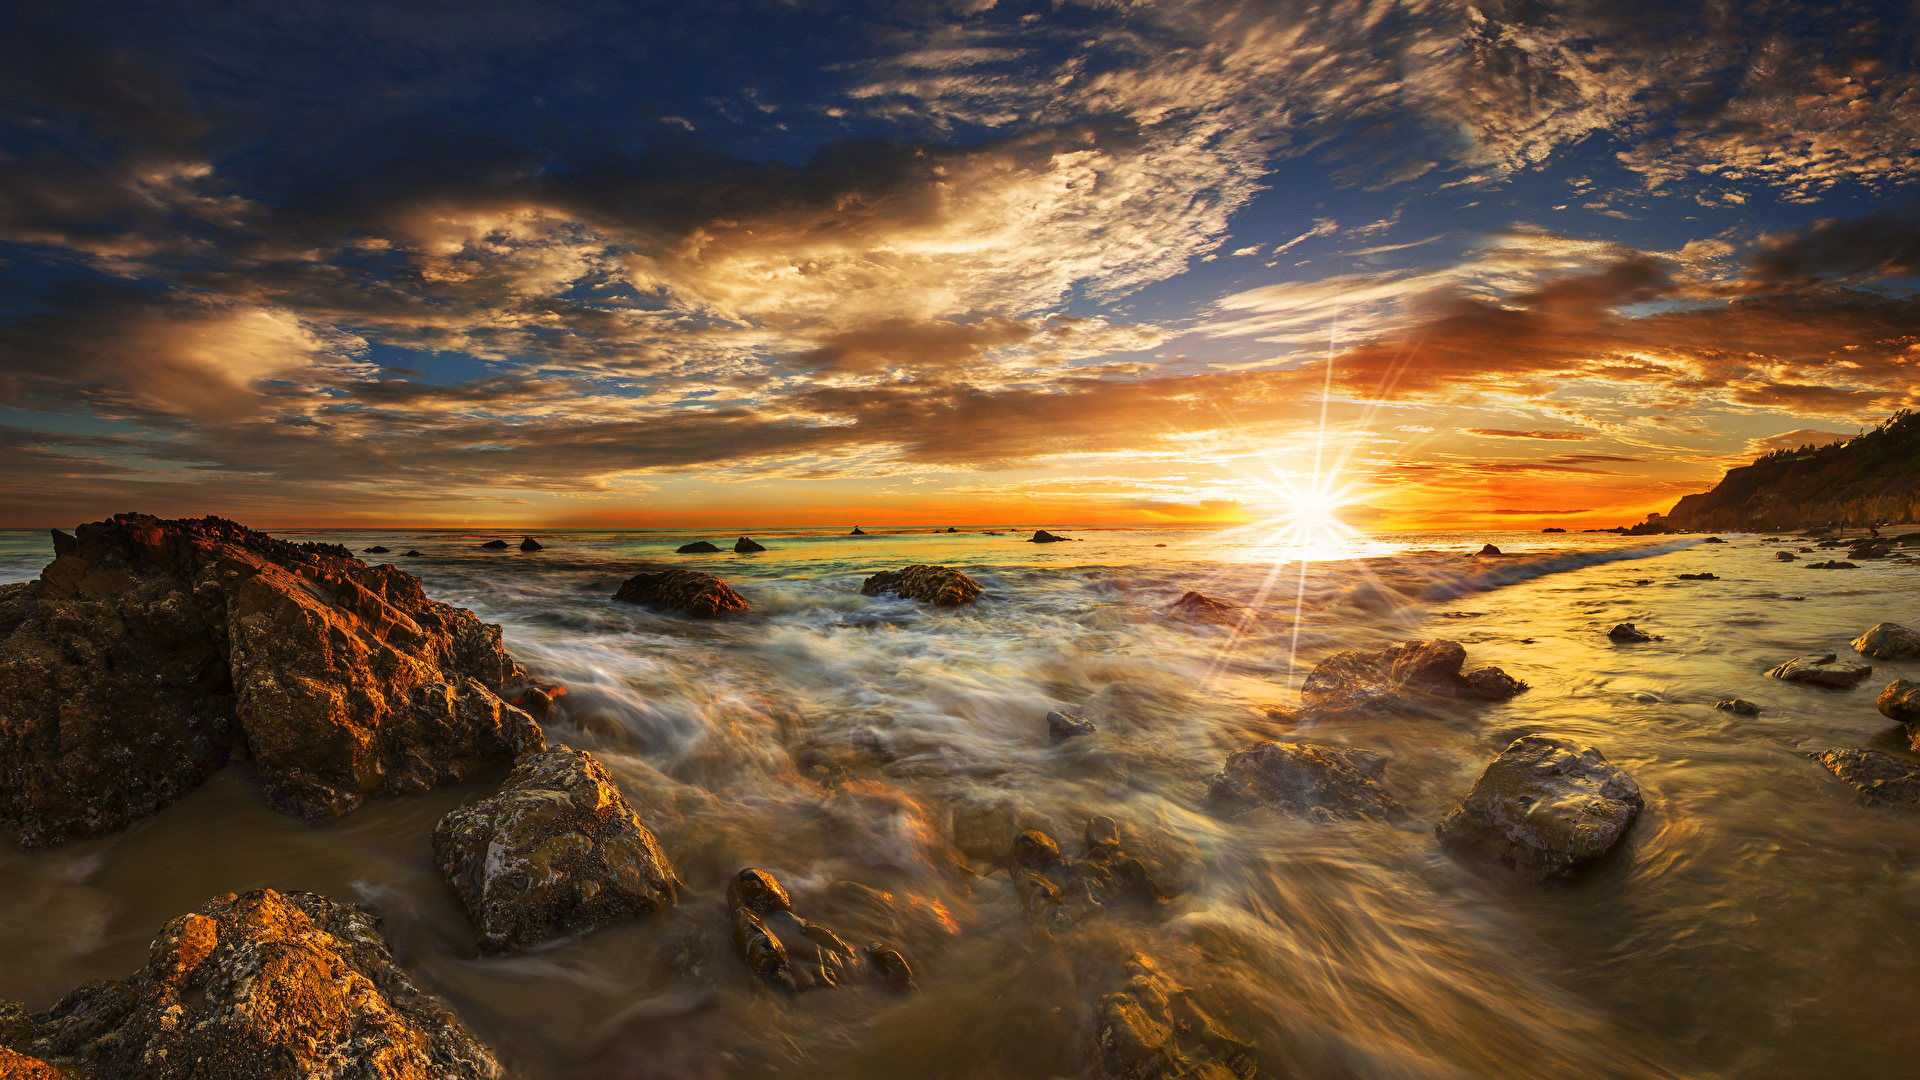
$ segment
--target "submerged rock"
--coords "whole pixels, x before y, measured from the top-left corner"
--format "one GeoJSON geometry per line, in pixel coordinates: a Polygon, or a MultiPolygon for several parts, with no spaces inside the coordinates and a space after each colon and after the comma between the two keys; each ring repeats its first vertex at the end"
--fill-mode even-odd
{"type": "Polygon", "coordinates": [[[1641,643],[1655,640],[1655,636],[1638,629],[1634,623],[1621,623],[1614,626],[1607,635],[1612,641],[1627,643],[1641,643]]]}
{"type": "Polygon", "coordinates": [[[1719,580],[1717,576],[1709,572],[1704,573],[1688,574],[1681,574],[1677,575],[1678,579],[1683,580],[1719,580]]]}
{"type": "Polygon", "coordinates": [[[423,554],[417,550],[409,550],[403,553],[403,557],[419,557],[423,554]]]}
{"type": "Polygon", "coordinates": [[[665,853],[593,755],[561,745],[532,756],[517,765],[495,796],[447,813],[433,829],[435,865],[465,906],[482,954],[506,951],[624,919],[652,914],[676,904],[677,876],[665,853]]]}
{"type": "Polygon", "coordinates": [[[1098,1008],[1087,1073],[1090,1080],[1254,1080],[1259,1070],[1252,1046],[1229,1035],[1194,1001],[1190,990],[1175,986],[1144,957],[1136,955],[1128,965],[1130,980],[1122,991],[1103,997],[1098,1008]]]}
{"type": "Polygon", "coordinates": [[[1598,750],[1569,740],[1539,734],[1518,738],[1489,765],[1461,805],[1440,822],[1435,831],[1441,843],[1451,848],[1478,852],[1527,873],[1537,881],[1569,876],[1604,856],[1628,830],[1645,803],[1634,779],[1608,763],[1598,750]]]}
{"type": "Polygon", "coordinates": [[[27,848],[110,832],[173,803],[237,752],[253,757],[260,784],[273,805],[313,820],[345,814],[373,794],[417,792],[545,746],[539,725],[498,696],[524,674],[501,646],[501,628],[425,596],[420,580],[390,565],[369,566],[336,545],[294,545],[217,518],[169,522],[139,514],[55,532],[56,558],[35,582],[0,586],[0,822],[27,848]]]}
{"type": "Polygon", "coordinates": [[[1037,530],[1027,542],[1038,543],[1068,542],[1075,539],[1056,535],[1044,530],[1037,530]]]}
{"type": "MultiPolygon", "coordinates": [[[[1920,683],[1903,679],[1896,679],[1879,693],[1876,704],[1879,712],[1887,717],[1912,727],[1920,727],[1920,683]]],[[[1920,732],[1915,732],[1915,741],[1920,744],[1920,732]]]]}
{"type": "Polygon", "coordinates": [[[716,553],[722,550],[718,546],[706,541],[697,541],[682,546],[676,549],[676,553],[716,553]]]}
{"type": "Polygon", "coordinates": [[[1079,710],[1062,708],[1048,711],[1045,718],[1051,743],[1057,744],[1075,737],[1093,734],[1098,730],[1094,724],[1080,715],[1079,710]]]}
{"type": "Polygon", "coordinates": [[[1715,708],[1721,710],[1748,716],[1759,715],[1760,707],[1746,699],[1734,698],[1715,703],[1715,708]]]}
{"type": "Polygon", "coordinates": [[[175,1080],[254,1080],[258,1078],[327,1077],[361,1080],[488,1080],[502,1073],[491,1052],[471,1035],[445,1005],[418,990],[394,961],[374,916],[316,893],[280,893],[264,889],[217,898],[167,924],[152,944],[148,964],[125,981],[92,981],[31,1020],[31,1027],[14,1044],[26,1053],[88,1076],[175,1080]]]}
{"type": "Polygon", "coordinates": [[[1808,563],[1805,568],[1814,569],[1832,570],[1857,568],[1856,564],[1844,561],[1828,560],[1830,561],[1808,563]]]}
{"type": "Polygon", "coordinates": [[[1168,613],[1208,621],[1234,621],[1242,617],[1245,612],[1239,605],[1209,597],[1196,591],[1187,591],[1168,608],[1168,613]]]}
{"type": "Polygon", "coordinates": [[[1708,544],[1721,544],[1728,543],[1723,538],[1716,536],[1711,536],[1704,539],[1701,543],[1708,544]]]}
{"type": "Polygon", "coordinates": [[[1797,561],[1797,555],[1792,551],[1784,550],[1780,550],[1775,553],[1776,560],[1784,562],[1797,561]]]}
{"type": "Polygon", "coordinates": [[[1827,687],[1846,688],[1853,686],[1872,673],[1873,668],[1869,665],[1837,661],[1837,654],[1809,655],[1794,658],[1770,670],[1766,674],[1787,681],[1804,682],[1827,687]]]}
{"type": "Polygon", "coordinates": [[[383,546],[376,545],[364,549],[364,553],[373,553],[380,554],[389,553],[391,550],[383,546]]]}
{"type": "Polygon", "coordinates": [[[529,552],[543,550],[543,545],[530,537],[524,537],[519,545],[519,549],[524,552],[529,552]]]}
{"type": "Polygon", "coordinates": [[[874,941],[860,951],[826,927],[795,915],[790,895],[772,874],[757,868],[745,868],[730,881],[727,892],[734,945],[751,971],[769,985],[792,992],[824,986],[837,986],[856,979],[874,980],[909,993],[918,989],[911,968],[899,951],[884,942],[874,941]]]}
{"type": "Polygon", "coordinates": [[[1090,819],[1085,834],[1086,857],[1067,860],[1052,837],[1039,830],[1026,830],[1015,837],[1008,852],[1008,866],[1022,909],[1035,924],[1044,927],[1067,927],[1102,912],[1108,905],[1120,900],[1159,906],[1167,896],[1144,863],[1126,853],[1120,842],[1118,825],[1112,818],[1101,816],[1090,819]]]}
{"type": "Polygon", "coordinates": [[[1920,765],[1878,750],[1868,749],[1831,749],[1810,755],[1844,781],[1859,791],[1870,804],[1899,806],[1920,809],[1920,765]]]}
{"type": "Polygon", "coordinates": [[[943,608],[975,602],[984,590],[973,578],[945,566],[912,564],[899,571],[883,571],[865,579],[861,589],[862,595],[873,596],[892,593],[904,599],[920,600],[943,608]]]}
{"type": "Polygon", "coordinates": [[[1260,743],[1228,756],[1221,772],[1210,779],[1205,801],[1217,809],[1233,814],[1264,806],[1322,821],[1344,818],[1399,819],[1406,810],[1382,782],[1389,759],[1373,750],[1289,741],[1260,743]]]}
{"type": "Polygon", "coordinates": [[[1493,666],[1463,676],[1460,672],[1466,657],[1465,647],[1446,638],[1427,641],[1410,641],[1377,653],[1341,652],[1321,662],[1302,684],[1301,697],[1309,710],[1338,713],[1367,708],[1400,709],[1415,708],[1422,697],[1501,700],[1528,689],[1527,685],[1493,666]]]}
{"type": "Polygon", "coordinates": [[[481,544],[480,547],[487,550],[506,550],[510,545],[504,540],[496,539],[481,544]]]}
{"type": "Polygon", "coordinates": [[[686,569],[671,569],[662,572],[637,574],[622,584],[612,599],[629,603],[665,607],[693,617],[708,618],[749,609],[749,603],[722,580],[710,574],[686,569]]]}
{"type": "Polygon", "coordinates": [[[1899,624],[1883,622],[1874,626],[1850,643],[1856,650],[1868,657],[1881,660],[1898,659],[1920,656],[1920,633],[1899,624]]]}
{"type": "Polygon", "coordinates": [[[737,554],[762,552],[767,550],[764,546],[743,535],[737,539],[733,549],[737,554]]]}

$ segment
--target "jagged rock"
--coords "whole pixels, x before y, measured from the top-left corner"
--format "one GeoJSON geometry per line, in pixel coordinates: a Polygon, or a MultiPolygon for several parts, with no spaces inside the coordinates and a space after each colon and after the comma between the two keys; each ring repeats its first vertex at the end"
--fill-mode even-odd
{"type": "Polygon", "coordinates": [[[1055,709],[1048,712],[1045,719],[1047,724],[1051,743],[1057,744],[1071,738],[1095,733],[1098,729],[1091,721],[1087,720],[1076,709],[1055,709]]]}
{"type": "Polygon", "coordinates": [[[724,582],[710,574],[686,569],[671,569],[662,572],[637,574],[622,584],[613,599],[624,602],[665,607],[694,617],[709,618],[750,609],[748,602],[724,582]]]}
{"type": "Polygon", "coordinates": [[[1654,636],[1638,629],[1634,623],[1621,623],[1614,626],[1607,635],[1610,639],[1619,642],[1634,643],[1649,642],[1655,640],[1654,636]]]}
{"type": "Polygon", "coordinates": [[[790,895],[772,874],[757,868],[745,868],[730,881],[727,893],[734,944],[750,970],[768,984],[792,993],[821,986],[837,986],[857,978],[877,980],[902,990],[917,990],[910,966],[897,950],[882,942],[872,942],[861,952],[826,927],[799,917],[793,911],[790,895]]]}
{"type": "Polygon", "coordinates": [[[1039,530],[1026,542],[1041,543],[1066,542],[1075,539],[1055,535],[1043,530],[1039,530]]]}
{"type": "Polygon", "coordinates": [[[1373,750],[1289,741],[1260,743],[1228,756],[1222,771],[1210,779],[1205,801],[1224,812],[1235,813],[1258,807],[1269,807],[1321,821],[1348,818],[1399,819],[1406,810],[1382,783],[1388,759],[1373,750]]]}
{"type": "Polygon", "coordinates": [[[148,964],[125,981],[95,981],[72,992],[46,1013],[35,1016],[27,1036],[14,1044],[26,1053],[91,1077],[138,1077],[142,1080],[255,1080],[259,1078],[329,1077],[365,1080],[491,1080],[502,1072],[492,1056],[442,1003],[418,990],[395,963],[373,916],[315,893],[280,893],[265,889],[217,898],[170,922],[153,942],[148,964]]]}
{"type": "Polygon", "coordinates": [[[524,552],[529,552],[543,550],[543,546],[531,537],[524,537],[518,548],[524,552]]]}
{"type": "Polygon", "coordinates": [[[1873,669],[1870,665],[1838,662],[1836,654],[1814,655],[1810,654],[1794,658],[1768,671],[1767,675],[1788,681],[1805,682],[1822,686],[1841,688],[1851,687],[1870,675],[1873,669]]]}
{"type": "Polygon", "coordinates": [[[383,546],[376,545],[364,549],[364,553],[373,553],[380,554],[389,553],[391,550],[383,546]]]}
{"type": "Polygon", "coordinates": [[[1681,574],[1677,575],[1678,579],[1683,580],[1719,580],[1713,573],[1681,574]]]}
{"type": "Polygon", "coordinates": [[[1107,905],[1123,899],[1155,906],[1166,902],[1166,895],[1144,863],[1128,855],[1121,846],[1117,822],[1107,816],[1090,818],[1085,835],[1086,857],[1074,861],[1064,858],[1057,843],[1042,830],[1026,830],[1015,837],[1008,854],[1008,865],[1022,909],[1039,927],[1066,927],[1102,912],[1107,905]]]}
{"type": "Polygon", "coordinates": [[[762,552],[767,550],[764,546],[743,535],[735,543],[733,550],[740,554],[762,552]]]}
{"type": "Polygon", "coordinates": [[[1476,851],[1529,874],[1537,881],[1569,876],[1605,855],[1626,832],[1644,805],[1638,785],[1627,774],[1608,763],[1598,750],[1566,739],[1532,734],[1515,740],[1488,766],[1462,804],[1439,823],[1435,834],[1449,848],[1476,851]]]}
{"type": "Polygon", "coordinates": [[[1920,633],[1899,624],[1883,622],[1874,626],[1849,644],[1859,652],[1873,659],[1884,660],[1908,658],[1920,655],[1920,633]]]}
{"type": "Polygon", "coordinates": [[[23,846],[34,847],[110,832],[160,810],[200,784],[233,753],[246,751],[272,804],[311,819],[338,816],[375,794],[416,792],[545,746],[538,724],[497,695],[524,674],[501,647],[501,629],[425,596],[419,580],[390,565],[368,566],[337,545],[292,545],[218,518],[169,522],[143,515],[123,515],[54,536],[57,556],[36,582],[0,586],[0,821],[23,846]]]}
{"type": "Polygon", "coordinates": [[[1503,556],[1504,554],[1498,547],[1490,543],[1484,545],[1480,551],[1476,553],[1478,556],[1489,557],[1503,556]]]}
{"type": "Polygon", "coordinates": [[[495,539],[479,545],[482,549],[491,550],[503,550],[508,549],[509,545],[505,540],[495,539]]]}
{"type": "Polygon", "coordinates": [[[883,571],[866,579],[861,588],[862,595],[877,596],[890,592],[902,598],[924,601],[936,606],[949,607],[974,602],[983,592],[983,587],[963,573],[944,566],[912,564],[899,571],[883,571]]]}
{"type": "Polygon", "coordinates": [[[1187,591],[1167,609],[1169,613],[1207,621],[1237,621],[1243,614],[1243,609],[1238,605],[1208,597],[1196,591],[1187,591]]]}
{"type": "MultiPolygon", "coordinates": [[[[1910,726],[1920,727],[1920,683],[1903,679],[1897,679],[1881,691],[1877,699],[1877,708],[1884,716],[1910,726]]],[[[1920,731],[1915,731],[1915,742],[1920,744],[1920,731]]]]}
{"type": "Polygon", "coordinates": [[[602,765],[589,754],[561,744],[519,763],[494,797],[448,812],[433,829],[434,862],[466,908],[482,953],[503,952],[624,919],[652,914],[676,904],[677,874],[656,840],[627,802],[602,765]]]}
{"type": "Polygon", "coordinates": [[[1087,1073],[1089,1080],[1254,1080],[1259,1070],[1252,1046],[1227,1034],[1193,999],[1191,991],[1175,986],[1144,957],[1137,955],[1128,963],[1129,981],[1122,991],[1105,996],[1099,1004],[1087,1073]]]}
{"type": "Polygon", "coordinates": [[[1832,749],[1810,755],[1844,781],[1859,791],[1870,804],[1891,805],[1920,809],[1920,765],[1878,750],[1866,749],[1832,749]]]}
{"type": "Polygon", "coordinates": [[[1781,550],[1775,553],[1776,560],[1784,562],[1797,561],[1797,556],[1793,551],[1781,550]]]}
{"type": "Polygon", "coordinates": [[[1803,568],[1828,570],[1849,569],[1857,568],[1857,565],[1851,562],[1832,560],[1827,561],[1809,563],[1803,568]]]}
{"type": "Polygon", "coordinates": [[[1758,715],[1760,711],[1759,706],[1744,699],[1735,698],[1717,702],[1714,708],[1746,716],[1758,715]]]}
{"type": "Polygon", "coordinates": [[[707,541],[697,541],[682,546],[675,550],[679,553],[717,553],[723,549],[707,541]]]}
{"type": "Polygon", "coordinates": [[[857,526],[855,526],[848,535],[869,535],[857,526]]]}
{"type": "Polygon", "coordinates": [[[1321,662],[1302,684],[1301,697],[1310,710],[1336,713],[1369,708],[1393,710],[1416,707],[1421,697],[1497,700],[1513,696],[1529,687],[1493,666],[1464,676],[1460,672],[1467,653],[1459,643],[1444,639],[1412,641],[1372,654],[1351,651],[1339,653],[1321,662]]]}

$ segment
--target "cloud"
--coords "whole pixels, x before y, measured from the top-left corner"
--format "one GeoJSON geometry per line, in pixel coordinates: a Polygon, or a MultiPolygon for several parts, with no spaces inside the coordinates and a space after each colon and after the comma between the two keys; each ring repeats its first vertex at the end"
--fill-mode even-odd
{"type": "Polygon", "coordinates": [[[1516,438],[1522,439],[1583,441],[1592,437],[1588,434],[1571,431],[1525,430],[1493,429],[1488,428],[1465,428],[1466,433],[1487,437],[1516,438]]]}

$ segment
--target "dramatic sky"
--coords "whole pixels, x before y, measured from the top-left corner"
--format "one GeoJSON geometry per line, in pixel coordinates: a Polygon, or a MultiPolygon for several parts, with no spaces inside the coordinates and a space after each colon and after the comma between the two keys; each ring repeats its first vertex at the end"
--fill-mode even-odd
{"type": "Polygon", "coordinates": [[[1911,4],[1286,0],[713,0],[709,2],[125,3],[7,4],[0,44],[0,525],[66,525],[120,511],[232,515],[253,524],[605,526],[1213,521],[1268,513],[1290,490],[1344,490],[1353,523],[1381,528],[1611,526],[1669,506],[1759,449],[1833,440],[1914,403],[1920,347],[1920,66],[1911,4]]]}

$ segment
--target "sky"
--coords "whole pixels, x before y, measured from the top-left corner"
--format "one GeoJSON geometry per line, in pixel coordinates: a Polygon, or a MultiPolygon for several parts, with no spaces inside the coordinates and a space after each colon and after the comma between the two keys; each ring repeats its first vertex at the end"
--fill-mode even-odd
{"type": "Polygon", "coordinates": [[[229,516],[259,527],[358,525],[565,528],[1238,522],[1336,502],[1350,525],[1389,530],[1583,528],[1638,522],[1766,449],[1842,439],[1915,402],[1920,343],[1920,73],[1912,4],[1157,0],[716,0],[704,3],[196,3],[8,4],[0,28],[0,527],[68,526],[119,512],[229,516]]]}

